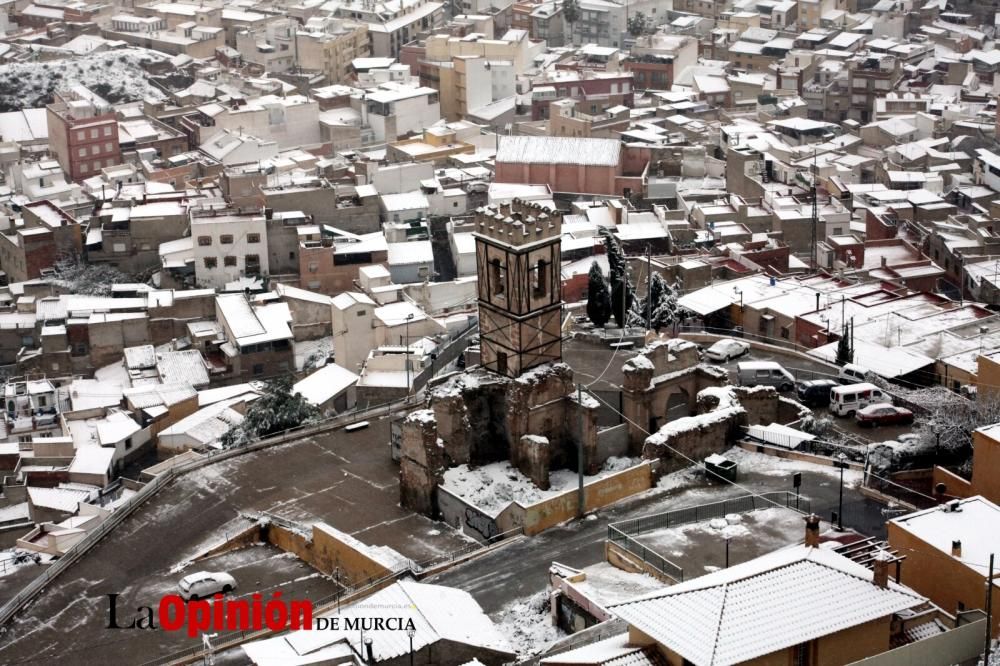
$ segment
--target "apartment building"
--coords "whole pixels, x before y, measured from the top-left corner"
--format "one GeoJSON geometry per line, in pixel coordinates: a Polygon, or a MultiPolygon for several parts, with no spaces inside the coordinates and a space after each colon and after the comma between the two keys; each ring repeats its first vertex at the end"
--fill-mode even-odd
{"type": "Polygon", "coordinates": [[[336,5],[334,16],[339,18],[356,20],[367,24],[371,45],[371,55],[377,57],[398,57],[403,46],[416,38],[441,26],[444,19],[443,3],[426,0],[404,0],[400,2],[369,2],[365,0],[349,0],[336,5]]]}
{"type": "Polygon", "coordinates": [[[116,113],[109,103],[83,86],[77,85],[66,91],[56,93],[54,102],[46,107],[50,149],[70,180],[77,181],[99,174],[103,168],[121,164],[121,154],[116,113]]]}
{"type": "Polygon", "coordinates": [[[345,83],[351,78],[353,72],[352,63],[355,59],[369,57],[371,50],[367,24],[329,17],[312,17],[296,34],[296,50],[299,67],[324,72],[328,84],[345,83]]]}
{"type": "Polygon", "coordinates": [[[441,111],[438,91],[429,87],[388,83],[358,96],[358,101],[361,105],[363,125],[370,127],[374,134],[375,141],[393,141],[404,135],[421,132],[441,119],[441,111]]]}
{"type": "Polygon", "coordinates": [[[290,95],[283,97],[275,95],[267,95],[248,100],[245,104],[229,106],[214,103],[201,106],[199,110],[207,122],[219,130],[227,130],[231,133],[247,134],[276,142],[280,150],[315,145],[321,143],[319,120],[319,103],[302,95],[290,95]]]}
{"type": "Polygon", "coordinates": [[[226,214],[215,215],[213,211],[194,211],[191,221],[191,233],[197,285],[208,288],[223,288],[229,283],[247,276],[260,276],[269,274],[266,221],[264,216],[245,216],[226,214]]]}

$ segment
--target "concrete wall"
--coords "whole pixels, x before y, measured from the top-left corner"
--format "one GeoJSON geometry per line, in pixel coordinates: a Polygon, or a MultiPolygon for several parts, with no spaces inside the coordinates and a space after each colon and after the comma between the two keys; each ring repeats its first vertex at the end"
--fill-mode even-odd
{"type": "Polygon", "coordinates": [[[268,542],[288,552],[292,552],[304,561],[323,573],[337,576],[338,581],[350,586],[360,585],[370,580],[382,579],[394,572],[390,567],[374,558],[365,549],[364,544],[324,523],[313,524],[311,536],[276,524],[270,524],[264,532],[268,542]]]}

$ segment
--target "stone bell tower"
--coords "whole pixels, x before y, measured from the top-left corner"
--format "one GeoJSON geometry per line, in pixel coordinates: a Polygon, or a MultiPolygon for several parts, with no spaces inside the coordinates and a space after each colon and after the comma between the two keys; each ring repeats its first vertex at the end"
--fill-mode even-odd
{"type": "Polygon", "coordinates": [[[562,214],[549,208],[516,199],[510,203],[480,208],[476,214],[476,248],[481,351],[481,363],[484,368],[505,376],[517,377],[530,368],[561,360],[561,284],[560,255],[562,214]]]}

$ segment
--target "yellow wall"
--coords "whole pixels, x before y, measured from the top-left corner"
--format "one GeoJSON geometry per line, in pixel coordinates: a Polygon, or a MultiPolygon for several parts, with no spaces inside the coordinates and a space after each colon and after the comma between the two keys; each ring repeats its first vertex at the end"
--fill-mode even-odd
{"type": "MultiPolygon", "coordinates": [[[[893,522],[888,522],[888,537],[891,548],[906,556],[902,569],[901,582],[928,598],[947,613],[954,614],[957,610],[959,601],[963,603],[966,609],[985,609],[985,575],[978,573],[945,553],[933,547],[893,522]]],[[[997,637],[1000,624],[1000,614],[994,614],[992,634],[997,637]]],[[[1000,596],[994,587],[993,605],[1000,608],[1000,596]]]]}
{"type": "MultiPolygon", "coordinates": [[[[603,507],[652,487],[652,476],[650,464],[643,464],[590,483],[585,486],[585,507],[588,512],[603,507]]],[[[576,517],[578,505],[577,490],[574,489],[543,501],[524,507],[523,528],[526,535],[534,535],[548,528],[576,517]]]]}
{"type": "Polygon", "coordinates": [[[335,529],[323,523],[314,524],[311,540],[305,535],[274,524],[270,525],[267,531],[267,539],[272,545],[294,554],[320,571],[327,574],[339,574],[340,581],[352,585],[360,585],[370,579],[379,579],[387,576],[393,572],[354,546],[335,529]]]}
{"type": "Polygon", "coordinates": [[[976,430],[973,435],[973,443],[974,447],[973,456],[972,495],[981,495],[990,501],[996,503],[1000,503],[1000,460],[1000,442],[992,437],[976,430]]]}

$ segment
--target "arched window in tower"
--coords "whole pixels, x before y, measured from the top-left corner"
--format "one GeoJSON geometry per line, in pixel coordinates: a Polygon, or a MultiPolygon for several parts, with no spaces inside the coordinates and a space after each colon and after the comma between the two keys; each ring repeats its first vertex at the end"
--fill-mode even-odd
{"type": "Polygon", "coordinates": [[[545,259],[541,258],[537,262],[534,274],[534,283],[533,285],[535,297],[540,297],[545,295],[547,291],[547,263],[545,259]]]}
{"type": "Polygon", "coordinates": [[[493,258],[490,263],[491,268],[490,275],[491,291],[493,295],[503,297],[505,292],[505,286],[506,280],[504,268],[499,258],[493,258]]]}

